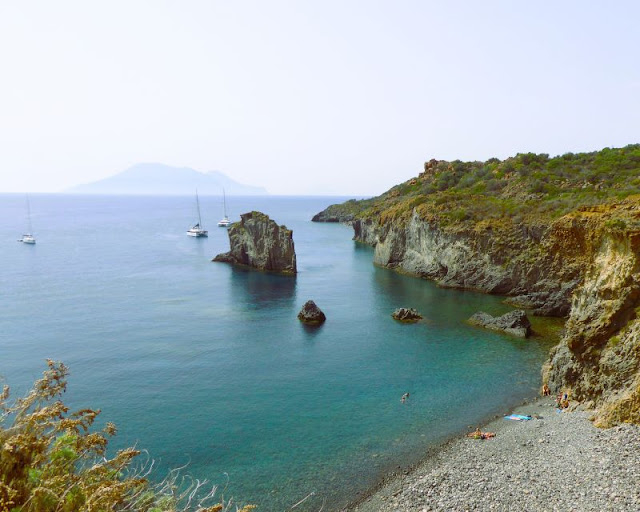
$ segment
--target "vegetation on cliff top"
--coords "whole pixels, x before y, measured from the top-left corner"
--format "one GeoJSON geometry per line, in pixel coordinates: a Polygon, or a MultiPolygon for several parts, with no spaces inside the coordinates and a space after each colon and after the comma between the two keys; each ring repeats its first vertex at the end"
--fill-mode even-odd
{"type": "MultiPolygon", "coordinates": [[[[408,218],[414,210],[425,220],[437,220],[441,226],[461,226],[474,224],[481,220],[510,219],[516,223],[526,219],[544,222],[580,208],[615,202],[634,194],[640,194],[640,143],[620,148],[606,148],[598,152],[584,153],[569,153],[551,158],[548,154],[523,153],[503,160],[492,158],[484,162],[440,161],[433,159],[424,164],[424,171],[416,177],[394,187],[378,197],[360,201],[351,200],[337,207],[340,212],[356,217],[377,218],[381,221],[408,218]]],[[[627,227],[622,219],[617,221],[620,228],[627,227]]]]}
{"type": "MultiPolygon", "coordinates": [[[[212,512],[230,511],[232,503],[205,505],[214,499],[215,487],[208,492],[200,492],[206,482],[189,481],[179,478],[179,471],[172,471],[161,483],[153,484],[148,480],[152,465],[136,465],[135,460],[141,452],[133,447],[119,450],[113,458],[107,458],[107,440],[117,432],[114,424],[108,423],[100,432],[92,428],[100,410],[87,409],[71,412],[59,398],[66,390],[68,370],[63,363],[48,361],[48,368],[26,396],[9,405],[9,389],[6,385],[0,394],[0,512],[41,512],[112,511],[171,512],[179,511],[212,512]]],[[[255,507],[250,505],[243,508],[238,512],[247,512],[255,507]]]]}

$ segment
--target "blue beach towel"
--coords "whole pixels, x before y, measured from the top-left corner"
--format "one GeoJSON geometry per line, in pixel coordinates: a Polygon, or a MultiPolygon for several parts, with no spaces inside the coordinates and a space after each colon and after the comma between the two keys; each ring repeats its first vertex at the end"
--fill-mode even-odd
{"type": "Polygon", "coordinates": [[[510,415],[504,416],[504,419],[518,421],[525,421],[533,419],[531,418],[533,417],[526,415],[512,414],[510,415]]]}

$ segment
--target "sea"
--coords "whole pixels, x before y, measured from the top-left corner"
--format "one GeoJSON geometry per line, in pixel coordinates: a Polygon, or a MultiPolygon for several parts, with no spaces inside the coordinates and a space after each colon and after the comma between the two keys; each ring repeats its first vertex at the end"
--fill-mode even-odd
{"type": "Polygon", "coordinates": [[[430,449],[538,393],[541,367],[557,337],[559,325],[550,320],[534,319],[538,336],[524,340],[470,326],[466,321],[477,310],[499,315],[511,310],[502,297],[438,288],[434,283],[373,266],[373,248],[354,242],[351,226],[310,222],[314,214],[346,197],[226,197],[228,212],[235,222],[241,213],[258,209],[293,230],[298,268],[297,277],[271,275],[211,261],[216,254],[230,250],[227,229],[215,226],[223,214],[221,197],[200,197],[202,220],[209,238],[186,237],[186,230],[197,221],[195,197],[96,196],[32,194],[28,197],[36,245],[16,243],[28,225],[25,195],[0,195],[0,382],[11,386],[13,398],[25,393],[46,367],[46,358],[64,362],[71,370],[64,401],[73,409],[100,408],[100,422],[115,422],[119,432],[110,443],[110,452],[134,444],[155,466],[150,478],[160,481],[175,467],[190,478],[217,486],[217,498],[255,504],[260,511],[338,510],[362,496],[390,473],[401,471],[428,456],[430,449]],[[312,329],[300,323],[296,315],[307,300],[313,300],[326,314],[327,322],[312,329]],[[413,307],[423,314],[424,320],[414,325],[395,322],[390,315],[398,307],[413,307]]]}

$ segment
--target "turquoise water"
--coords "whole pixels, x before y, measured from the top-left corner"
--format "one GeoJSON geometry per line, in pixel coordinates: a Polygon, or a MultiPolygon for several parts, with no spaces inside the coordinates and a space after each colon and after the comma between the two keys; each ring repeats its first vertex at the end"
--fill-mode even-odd
{"type": "Polygon", "coordinates": [[[297,510],[335,510],[374,484],[386,471],[415,462],[431,445],[535,393],[550,341],[541,338],[523,341],[467,326],[464,320],[480,309],[494,314],[509,311],[498,297],[440,289],[429,283],[372,266],[372,249],[353,243],[351,229],[342,225],[310,223],[312,215],[342,198],[227,198],[231,216],[257,208],[293,230],[299,273],[295,279],[235,269],[209,260],[229,248],[226,230],[214,226],[222,215],[221,198],[201,197],[203,221],[210,232],[209,239],[192,239],[184,233],[196,216],[193,198],[30,196],[32,220],[38,243],[32,247],[15,242],[26,225],[24,196],[0,195],[0,374],[19,393],[43,372],[45,357],[64,361],[72,370],[67,401],[71,406],[102,408],[102,419],[116,422],[119,431],[114,447],[135,443],[157,460],[159,478],[170,468],[187,464],[190,475],[219,484],[225,497],[261,505],[258,510],[284,510],[313,493],[297,510]],[[329,317],[321,328],[307,329],[295,318],[304,301],[312,298],[329,317]],[[408,326],[391,320],[391,311],[401,306],[417,308],[426,321],[408,326]],[[402,405],[399,397],[410,391],[410,400],[402,405]]]}

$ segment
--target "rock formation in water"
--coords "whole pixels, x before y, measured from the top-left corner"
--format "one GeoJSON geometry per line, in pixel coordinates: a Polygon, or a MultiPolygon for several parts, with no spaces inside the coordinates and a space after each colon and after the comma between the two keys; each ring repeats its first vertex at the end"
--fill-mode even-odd
{"type": "Polygon", "coordinates": [[[475,313],[469,320],[471,324],[493,330],[504,332],[522,338],[528,338],[531,334],[531,324],[524,310],[515,310],[498,317],[494,317],[484,312],[475,313]]]}
{"type": "Polygon", "coordinates": [[[412,308],[398,308],[393,312],[391,316],[398,321],[410,323],[411,322],[416,322],[423,318],[421,314],[416,310],[412,308]]]}
{"type": "Polygon", "coordinates": [[[316,304],[313,300],[308,300],[303,306],[301,310],[298,314],[298,319],[304,323],[309,324],[320,324],[326,321],[326,316],[316,304]]]}
{"type": "Polygon", "coordinates": [[[241,220],[231,225],[228,230],[230,246],[230,252],[218,254],[213,261],[224,262],[251,267],[256,269],[288,275],[295,275],[297,271],[294,244],[291,230],[287,229],[285,225],[279,226],[264,213],[254,211],[241,215],[241,220]]]}
{"type": "Polygon", "coordinates": [[[374,264],[436,281],[440,286],[474,290],[509,296],[509,302],[540,315],[568,317],[565,334],[543,370],[543,379],[554,390],[568,391],[572,399],[595,409],[597,424],[608,425],[623,421],[640,422],[640,224],[640,144],[591,153],[571,154],[551,158],[547,155],[521,154],[505,160],[491,159],[485,162],[451,162],[432,160],[425,165],[423,173],[374,199],[345,205],[333,205],[330,216],[353,215],[354,240],[374,246],[374,264]]]}

